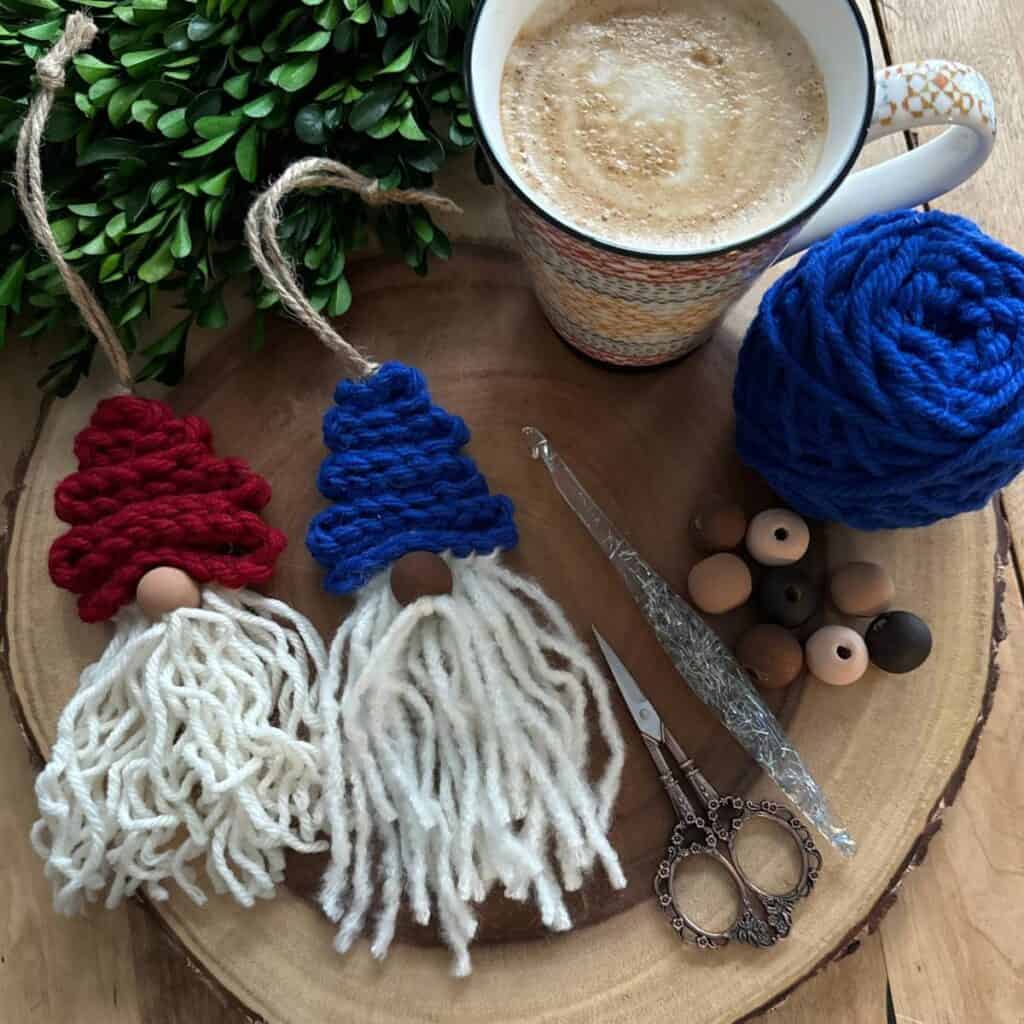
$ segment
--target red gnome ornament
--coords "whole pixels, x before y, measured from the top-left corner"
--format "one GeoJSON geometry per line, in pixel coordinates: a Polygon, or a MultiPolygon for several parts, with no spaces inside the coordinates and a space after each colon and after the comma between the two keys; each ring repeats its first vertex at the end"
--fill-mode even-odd
{"type": "MultiPolygon", "coordinates": [[[[80,617],[88,622],[114,621],[114,637],[98,661],[83,671],[75,693],[60,716],[51,759],[35,783],[40,814],[31,838],[53,884],[55,909],[70,914],[103,895],[110,908],[141,888],[153,899],[167,899],[166,880],[173,879],[196,903],[206,901],[194,864],[200,858],[216,892],[228,892],[243,906],[272,895],[284,872],[285,849],[307,852],[323,849],[318,719],[314,686],[326,659],[322,641],[308,621],[284,604],[245,588],[266,583],[285,544],[284,536],[258,515],[270,498],[269,484],[238,459],[216,457],[208,424],[198,417],[177,418],[165,403],[128,394],[102,401],[74,443],[80,469],[58,485],[55,504],[58,516],[72,527],[50,549],[50,572],[55,583],[77,594],[80,617]]],[[[41,186],[38,150],[55,89],[61,87],[65,63],[92,40],[96,30],[87,16],[73,13],[56,45],[37,65],[43,89],[30,107],[19,139],[17,169],[19,199],[37,239],[50,255],[126,391],[130,390],[131,372],[113,327],[82,280],[67,266],[48,226],[41,186]]]]}

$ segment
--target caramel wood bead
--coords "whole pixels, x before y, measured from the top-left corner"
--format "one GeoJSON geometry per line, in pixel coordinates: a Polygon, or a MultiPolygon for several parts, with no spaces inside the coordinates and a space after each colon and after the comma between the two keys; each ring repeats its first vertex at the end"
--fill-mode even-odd
{"type": "Polygon", "coordinates": [[[165,615],[182,608],[197,608],[201,602],[200,586],[186,573],[179,569],[167,566],[161,566],[148,571],[139,581],[136,592],[136,600],[142,610],[151,620],[155,621],[165,615]]]}
{"type": "Polygon", "coordinates": [[[836,686],[850,685],[860,679],[867,670],[869,663],[868,651],[864,641],[858,633],[845,626],[832,625],[820,628],[808,639],[805,650],[807,667],[811,674],[825,683],[836,686]]]}
{"type": "Polygon", "coordinates": [[[737,659],[758,686],[769,689],[783,688],[794,682],[800,676],[804,663],[804,653],[800,642],[787,630],[780,626],[769,624],[759,624],[747,631],[739,640],[736,650],[737,659]]]}
{"type": "Polygon", "coordinates": [[[720,553],[711,556],[694,565],[688,577],[688,587],[691,600],[697,608],[709,614],[722,614],[739,607],[749,599],[752,591],[752,578],[749,568],[741,558],[732,554],[720,553]]]}
{"type": "Polygon", "coordinates": [[[871,562],[851,562],[837,570],[831,578],[830,592],[833,603],[838,610],[846,615],[862,617],[875,617],[890,607],[895,593],[894,582],[884,567],[871,562]]]}
{"type": "Polygon", "coordinates": [[[400,605],[404,607],[425,596],[437,596],[451,593],[453,586],[452,572],[442,557],[431,552],[419,551],[409,553],[396,561],[391,569],[390,584],[392,592],[400,605]]]}
{"type": "Polygon", "coordinates": [[[793,511],[779,508],[766,510],[756,515],[750,522],[746,536],[747,548],[752,558],[761,564],[772,567],[792,565],[800,560],[807,552],[810,541],[810,533],[807,523],[793,511]]]}
{"type": "Polygon", "coordinates": [[[719,552],[734,549],[743,541],[747,528],[747,519],[742,507],[735,503],[725,503],[717,501],[703,504],[694,516],[691,525],[693,537],[702,550],[709,552],[719,552]]]}

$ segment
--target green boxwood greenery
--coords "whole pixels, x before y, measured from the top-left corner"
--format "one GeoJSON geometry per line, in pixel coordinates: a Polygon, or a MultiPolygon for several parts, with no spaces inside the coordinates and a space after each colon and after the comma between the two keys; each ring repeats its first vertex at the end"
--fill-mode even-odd
{"type": "MultiPolygon", "coordinates": [[[[76,58],[50,118],[44,161],[51,224],[70,262],[97,291],[134,360],[138,378],[173,383],[181,377],[191,327],[222,327],[228,320],[222,292],[229,279],[243,277],[260,311],[278,302],[260,283],[241,240],[244,215],[256,190],[296,158],[326,153],[391,186],[427,186],[450,153],[471,147],[475,139],[461,77],[462,51],[473,0],[0,0],[0,167],[12,169],[17,132],[35,84],[33,63],[57,39],[69,11],[86,8],[101,31],[90,51],[76,58]],[[169,332],[142,345],[140,328],[161,288],[179,293],[182,317],[169,332]]],[[[346,255],[365,243],[369,227],[416,272],[425,273],[430,255],[447,258],[450,242],[422,208],[385,207],[371,213],[357,197],[332,193],[291,198],[282,228],[285,247],[301,267],[313,305],[333,316],[345,312],[352,299],[345,273],[346,255]]],[[[62,327],[67,342],[43,379],[44,386],[67,395],[89,367],[94,346],[74,314],[56,272],[34,246],[17,211],[9,173],[0,193],[0,350],[16,318],[23,337],[62,327]]],[[[252,342],[262,344],[262,315],[252,342]]]]}

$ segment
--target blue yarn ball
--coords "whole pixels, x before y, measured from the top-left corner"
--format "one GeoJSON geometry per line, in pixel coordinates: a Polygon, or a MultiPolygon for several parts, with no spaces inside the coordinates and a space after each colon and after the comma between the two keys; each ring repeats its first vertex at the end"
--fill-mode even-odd
{"type": "Polygon", "coordinates": [[[988,237],[973,222],[943,213],[902,211],[869,218],[841,231],[815,247],[767,293],[741,349],[734,392],[738,452],[790,506],[805,515],[868,529],[919,526],[983,506],[1024,467],[1024,258],[988,237]]]}

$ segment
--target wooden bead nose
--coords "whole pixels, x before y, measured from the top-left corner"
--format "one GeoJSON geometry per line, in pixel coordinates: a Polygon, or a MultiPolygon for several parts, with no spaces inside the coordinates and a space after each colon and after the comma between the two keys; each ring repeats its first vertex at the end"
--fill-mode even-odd
{"type": "Polygon", "coordinates": [[[139,581],[136,592],[136,599],[141,609],[151,620],[156,621],[165,615],[182,608],[197,608],[201,602],[200,586],[184,571],[170,566],[161,566],[148,571],[139,581]]]}
{"type": "Polygon", "coordinates": [[[391,570],[390,583],[391,589],[397,602],[404,607],[425,596],[437,596],[451,593],[453,586],[453,576],[448,564],[439,555],[429,552],[419,551],[409,553],[395,562],[391,570]]]}

